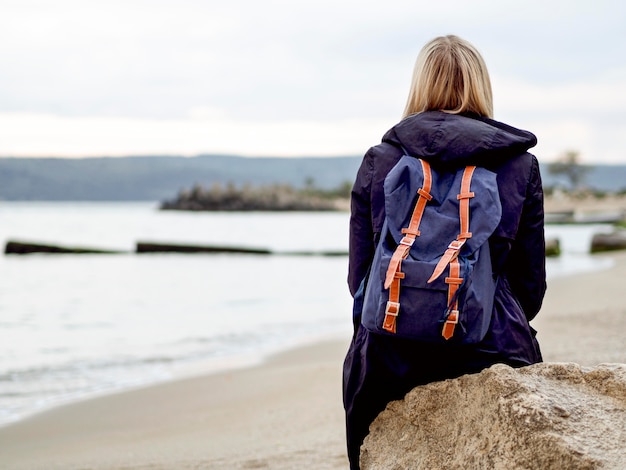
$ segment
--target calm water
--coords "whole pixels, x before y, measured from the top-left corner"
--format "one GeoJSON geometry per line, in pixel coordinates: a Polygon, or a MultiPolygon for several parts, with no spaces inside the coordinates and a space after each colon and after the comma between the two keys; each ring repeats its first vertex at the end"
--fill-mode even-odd
{"type": "MultiPolygon", "coordinates": [[[[264,214],[159,212],[154,204],[138,203],[0,203],[0,243],[13,239],[126,250],[130,253],[117,255],[54,255],[0,256],[0,425],[53,405],[116,390],[193,374],[253,363],[273,352],[324,337],[349,337],[351,304],[346,285],[347,257],[297,256],[131,254],[136,241],[182,242],[266,248],[283,253],[302,251],[347,251],[348,213],[268,213],[264,214]]],[[[547,236],[558,236],[566,253],[558,261],[549,261],[549,275],[563,275],[574,271],[606,268],[606,261],[586,256],[591,233],[604,227],[560,227],[548,227],[547,236]]]]}

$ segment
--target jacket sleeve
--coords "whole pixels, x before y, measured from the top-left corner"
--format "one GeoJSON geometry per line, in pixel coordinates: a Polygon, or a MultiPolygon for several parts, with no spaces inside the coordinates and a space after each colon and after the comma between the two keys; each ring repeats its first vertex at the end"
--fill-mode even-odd
{"type": "Polygon", "coordinates": [[[510,253],[508,265],[508,275],[512,290],[518,299],[526,316],[529,321],[535,317],[541,308],[546,289],[545,252],[543,188],[537,159],[533,155],[526,196],[523,206],[518,232],[510,253]]]}
{"type": "Polygon", "coordinates": [[[372,219],[371,200],[371,186],[374,168],[373,160],[373,151],[371,148],[364,157],[356,177],[351,194],[351,212],[349,234],[349,254],[348,283],[350,292],[353,297],[366,274],[373,257],[375,248],[372,219]]]}

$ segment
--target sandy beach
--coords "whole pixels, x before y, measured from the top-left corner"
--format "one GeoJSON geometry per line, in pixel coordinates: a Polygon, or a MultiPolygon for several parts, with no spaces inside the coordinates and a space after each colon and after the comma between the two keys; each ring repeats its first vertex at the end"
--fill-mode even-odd
{"type": "MultiPolygon", "coordinates": [[[[255,367],[176,381],[89,400],[53,409],[0,429],[0,468],[7,469],[339,469],[347,468],[344,446],[343,410],[341,400],[341,368],[349,337],[304,347],[274,356],[255,367]]],[[[550,280],[543,308],[534,323],[546,362],[574,362],[588,366],[606,362],[626,362],[626,308],[621,296],[626,270],[626,252],[609,256],[616,262],[611,269],[550,280]]]]}

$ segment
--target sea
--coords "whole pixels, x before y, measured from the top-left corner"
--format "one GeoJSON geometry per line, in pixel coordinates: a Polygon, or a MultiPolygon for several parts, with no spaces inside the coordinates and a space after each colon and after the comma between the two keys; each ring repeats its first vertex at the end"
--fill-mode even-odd
{"type": "MultiPolygon", "coordinates": [[[[346,282],[349,213],[340,212],[276,213],[227,213],[160,211],[156,202],[0,202],[0,240],[3,248],[8,240],[114,250],[118,254],[44,254],[0,255],[0,427],[48,408],[101,395],[175,379],[253,365],[272,354],[325,339],[349,339],[351,332],[351,301],[346,282]],[[273,252],[269,255],[229,253],[216,254],[134,253],[138,241],[264,249],[273,252]]],[[[560,239],[563,255],[547,261],[549,278],[610,267],[610,258],[592,257],[588,254],[592,233],[609,230],[605,225],[562,225],[546,227],[546,237],[560,239]]]]}

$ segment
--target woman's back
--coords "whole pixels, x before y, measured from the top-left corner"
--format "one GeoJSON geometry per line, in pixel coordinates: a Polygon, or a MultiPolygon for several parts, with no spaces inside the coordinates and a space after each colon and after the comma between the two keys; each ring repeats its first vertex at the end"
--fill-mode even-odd
{"type": "Polygon", "coordinates": [[[359,449],[370,424],[389,401],[401,398],[415,386],[478,371],[497,363],[521,366],[541,361],[539,346],[529,322],[539,311],[545,291],[545,245],[543,227],[543,195],[537,159],[527,151],[537,143],[533,134],[493,120],[491,87],[484,60],[472,45],[454,35],[433,39],[423,48],[418,57],[403,119],[383,136],[382,143],[368,149],[353,185],[350,224],[349,288],[355,298],[353,315],[355,327],[354,336],[344,363],[344,405],[346,412],[348,455],[352,469],[359,469],[359,449]],[[455,341],[432,342],[401,337],[393,333],[393,328],[382,333],[361,324],[363,286],[368,277],[385,218],[384,182],[389,172],[405,153],[424,159],[436,170],[445,173],[469,165],[483,167],[496,173],[502,213],[499,224],[489,239],[492,275],[496,281],[491,318],[484,338],[475,344],[461,344],[455,341]]]}

